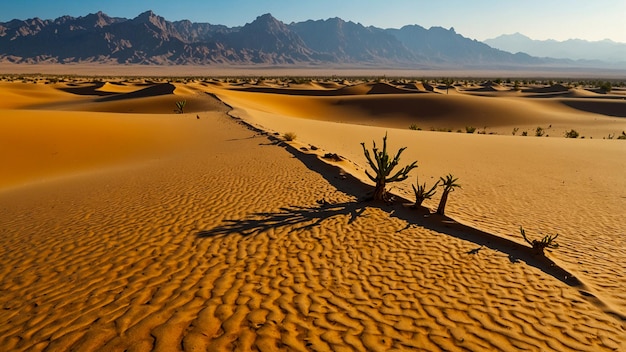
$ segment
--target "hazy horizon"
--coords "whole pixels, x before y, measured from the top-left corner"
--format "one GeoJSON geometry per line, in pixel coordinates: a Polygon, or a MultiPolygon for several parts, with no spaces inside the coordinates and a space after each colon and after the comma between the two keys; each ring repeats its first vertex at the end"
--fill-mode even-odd
{"type": "Polygon", "coordinates": [[[519,3],[485,0],[478,2],[447,0],[435,2],[400,0],[381,2],[370,0],[345,0],[340,2],[327,0],[312,2],[294,2],[286,0],[266,1],[244,0],[202,2],[191,0],[168,1],[162,0],[140,0],[134,1],[110,0],[105,2],[88,0],[79,2],[67,1],[25,0],[18,2],[0,2],[0,22],[7,22],[14,19],[24,20],[32,18],[53,19],[66,15],[78,17],[101,11],[112,17],[134,18],[145,11],[151,10],[170,21],[186,19],[191,21],[225,25],[231,27],[244,25],[253,21],[257,16],[267,13],[286,23],[333,18],[338,17],[344,20],[382,28],[399,28],[405,25],[417,24],[426,28],[434,27],[455,28],[456,32],[470,38],[480,40],[492,39],[501,35],[519,33],[536,40],[558,40],[578,39],[593,41],[611,40],[615,42],[626,43],[626,1],[616,0],[598,0],[593,2],[577,0],[556,0],[548,1],[530,0],[519,3]]]}

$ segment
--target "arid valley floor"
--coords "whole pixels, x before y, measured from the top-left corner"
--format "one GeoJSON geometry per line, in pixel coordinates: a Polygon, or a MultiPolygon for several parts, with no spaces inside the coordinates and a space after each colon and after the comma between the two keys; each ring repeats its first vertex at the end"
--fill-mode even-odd
{"type": "Polygon", "coordinates": [[[68,77],[6,74],[0,84],[0,351],[172,351],[275,350],[324,351],[363,350],[488,351],[625,351],[626,342],[626,141],[617,139],[626,129],[626,91],[616,87],[608,94],[580,85],[529,83],[520,87],[483,80],[459,80],[449,88],[419,79],[303,78],[228,78],[68,77]],[[387,185],[397,197],[393,205],[362,200],[372,187],[364,172],[368,167],[360,142],[380,144],[387,133],[390,153],[406,146],[399,165],[419,161],[408,180],[387,185]],[[429,185],[451,172],[463,187],[450,194],[446,216],[434,214],[441,191],[417,210],[409,209],[416,177],[429,185]],[[559,233],[559,248],[534,256],[520,235],[521,225],[532,239],[559,233]],[[183,113],[174,113],[178,101],[186,101],[183,113]],[[294,141],[284,141],[286,132],[296,134],[294,141]],[[573,129],[580,138],[564,138],[573,129]],[[536,138],[537,126],[545,135],[536,138]]]}

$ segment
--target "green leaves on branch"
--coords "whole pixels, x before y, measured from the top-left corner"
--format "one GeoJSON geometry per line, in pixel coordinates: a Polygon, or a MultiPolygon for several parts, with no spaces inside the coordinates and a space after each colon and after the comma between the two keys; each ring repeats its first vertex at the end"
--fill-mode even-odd
{"type": "Polygon", "coordinates": [[[176,104],[176,107],[175,112],[180,114],[184,113],[184,108],[186,104],[186,100],[182,101],[178,101],[174,104],[176,104]]]}
{"type": "Polygon", "coordinates": [[[413,184],[412,186],[415,196],[416,200],[412,207],[417,208],[421,206],[422,202],[426,199],[431,199],[436,192],[436,188],[439,184],[440,180],[439,180],[426,192],[426,182],[420,186],[418,177],[416,182],[417,188],[413,184]]]}
{"type": "Polygon", "coordinates": [[[385,188],[386,183],[403,181],[408,178],[408,174],[412,169],[417,168],[417,162],[415,161],[392,174],[393,170],[399,165],[400,156],[406,147],[400,148],[392,160],[387,152],[387,133],[383,139],[383,145],[382,150],[379,150],[374,141],[371,155],[369,151],[365,146],[365,143],[361,143],[366,158],[370,166],[374,172],[373,174],[366,170],[366,175],[376,184],[373,197],[374,200],[390,201],[390,198],[385,188]]]}
{"type": "Polygon", "coordinates": [[[441,199],[437,210],[437,214],[445,215],[445,208],[447,201],[449,193],[454,191],[457,188],[461,188],[460,184],[457,184],[458,178],[454,178],[453,174],[448,174],[445,178],[440,176],[440,182],[442,182],[441,187],[443,187],[443,191],[441,199]]]}

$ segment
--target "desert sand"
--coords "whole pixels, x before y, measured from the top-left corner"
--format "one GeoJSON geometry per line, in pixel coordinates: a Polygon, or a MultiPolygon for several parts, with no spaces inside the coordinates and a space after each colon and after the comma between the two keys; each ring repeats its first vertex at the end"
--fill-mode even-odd
{"type": "Polygon", "coordinates": [[[0,229],[0,351],[100,350],[105,351],[339,350],[512,351],[617,351],[626,349],[626,177],[626,141],[602,138],[626,130],[626,96],[619,90],[603,95],[583,87],[529,86],[518,92],[503,84],[457,85],[449,89],[419,82],[246,80],[74,79],[65,81],[0,82],[0,229]],[[380,142],[387,133],[391,152],[406,145],[400,164],[419,161],[409,180],[389,185],[397,199],[392,205],[363,200],[372,184],[365,176],[367,166],[360,143],[380,142]],[[419,210],[409,209],[416,177],[430,185],[448,172],[458,177],[462,188],[450,194],[445,217],[434,214],[441,190],[419,210]],[[558,233],[559,248],[534,256],[518,233],[520,224],[532,238],[558,233]],[[586,139],[563,138],[564,131],[575,129],[586,139]],[[183,114],[174,113],[176,101],[187,101],[183,114]],[[534,137],[535,127],[543,127],[548,137],[534,137]],[[339,154],[340,161],[323,159],[325,153],[339,154]],[[298,135],[292,142],[282,140],[287,131],[298,135]],[[480,133],[465,134],[465,126],[475,126],[480,133]]]}

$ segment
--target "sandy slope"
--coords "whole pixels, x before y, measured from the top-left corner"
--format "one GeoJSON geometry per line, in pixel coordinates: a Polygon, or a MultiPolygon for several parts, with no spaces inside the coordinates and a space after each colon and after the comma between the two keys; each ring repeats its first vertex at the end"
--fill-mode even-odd
{"type": "MultiPolygon", "coordinates": [[[[232,112],[271,131],[295,131],[302,146],[313,144],[352,159],[339,164],[361,176],[363,162],[358,142],[379,139],[387,129],[393,146],[409,145],[403,160],[420,159],[419,176],[426,180],[450,171],[461,178],[464,189],[451,195],[448,214],[479,229],[404,208],[357,201],[367,190],[348,175],[310,155],[246,128],[218,110],[180,115],[124,114],[117,101],[94,101],[102,96],[74,96],[47,110],[26,110],[4,107],[2,116],[20,117],[0,120],[3,129],[35,135],[40,143],[64,141],[64,148],[102,145],[96,140],[111,132],[117,142],[111,160],[106,149],[82,152],[92,163],[78,175],[74,164],[59,164],[66,176],[0,190],[0,346],[7,350],[163,350],[382,350],[387,349],[593,351],[624,349],[626,326],[616,315],[624,311],[624,214],[626,191],[623,141],[466,135],[389,129],[290,117],[276,111],[279,98],[266,104],[215,85],[191,85],[160,96],[129,98],[128,103],[153,98],[158,106],[171,107],[170,99],[195,98],[215,107],[213,97],[194,93],[203,86],[237,108],[232,112]],[[562,247],[549,256],[583,281],[580,285],[511,242],[498,240],[489,235],[509,236],[521,221],[530,233],[560,231],[562,247]],[[92,106],[74,113],[58,112],[86,99],[92,106]],[[51,118],[66,120],[75,130],[55,129],[51,118]],[[42,122],[50,133],[34,132],[42,122]],[[117,112],[100,113],[96,106],[117,112]]],[[[51,161],[34,149],[20,158],[6,159],[5,164],[20,170],[18,160],[51,161]]],[[[28,144],[18,139],[4,145],[16,151],[28,144]]],[[[403,195],[406,185],[395,190],[403,195]]]]}
{"type": "Polygon", "coordinates": [[[559,96],[551,98],[532,98],[510,91],[483,96],[469,93],[458,94],[406,94],[409,90],[403,91],[387,84],[359,84],[334,90],[319,91],[315,90],[269,89],[252,87],[231,89],[222,91],[235,106],[288,116],[365,125],[407,129],[412,125],[425,130],[434,129],[438,130],[465,131],[465,126],[472,126],[490,133],[511,135],[514,128],[518,128],[518,135],[525,131],[533,137],[537,127],[543,127],[548,135],[562,137],[565,132],[573,128],[588,138],[602,138],[626,129],[626,123],[622,117],[626,117],[626,102],[622,99],[603,99],[597,94],[592,98],[572,98],[559,96]]]}

